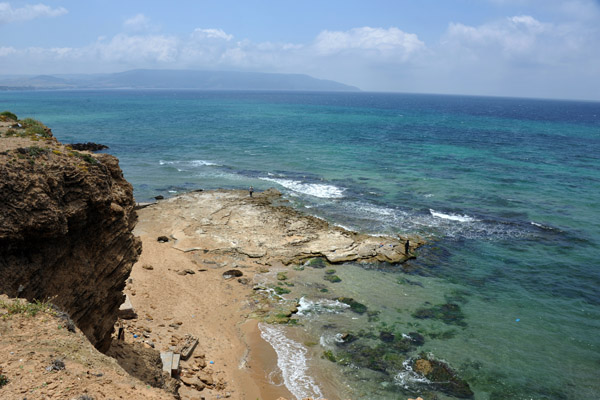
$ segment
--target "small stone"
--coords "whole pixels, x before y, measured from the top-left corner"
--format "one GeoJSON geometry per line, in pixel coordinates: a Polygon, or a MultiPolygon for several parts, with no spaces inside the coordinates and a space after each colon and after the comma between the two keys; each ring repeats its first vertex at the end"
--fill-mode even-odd
{"type": "Polygon", "coordinates": [[[165,236],[159,236],[157,239],[158,242],[161,243],[169,242],[169,238],[165,236]]]}
{"type": "Polygon", "coordinates": [[[177,274],[183,276],[187,275],[187,272],[184,270],[180,271],[176,271],[177,274]]]}
{"type": "Polygon", "coordinates": [[[210,386],[214,385],[214,381],[211,375],[203,371],[201,371],[198,375],[198,379],[199,379],[204,383],[209,386],[210,386]]]}
{"type": "Polygon", "coordinates": [[[153,270],[154,268],[153,266],[148,264],[145,264],[141,267],[144,269],[149,270],[153,270]]]}
{"type": "Polygon", "coordinates": [[[191,269],[185,269],[184,271],[188,274],[195,274],[195,272],[191,269]]]}
{"type": "Polygon", "coordinates": [[[249,279],[245,278],[240,278],[239,277],[238,282],[244,285],[247,285],[249,283],[249,279]]]}
{"type": "Polygon", "coordinates": [[[239,270],[235,269],[231,269],[231,270],[226,271],[222,274],[224,279],[230,279],[234,277],[239,277],[243,276],[243,272],[239,270]]]}

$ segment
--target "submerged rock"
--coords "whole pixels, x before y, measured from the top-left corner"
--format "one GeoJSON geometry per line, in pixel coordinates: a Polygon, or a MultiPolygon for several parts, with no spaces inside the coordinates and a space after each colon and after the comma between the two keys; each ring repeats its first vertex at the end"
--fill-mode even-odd
{"type": "Polygon", "coordinates": [[[427,308],[423,307],[418,309],[413,313],[413,317],[420,319],[436,319],[448,324],[452,324],[462,326],[467,326],[463,319],[465,318],[459,305],[451,303],[445,303],[447,304],[438,305],[427,308]]]}
{"type": "Polygon", "coordinates": [[[354,300],[353,298],[342,297],[338,297],[337,300],[348,305],[349,305],[351,310],[356,313],[361,314],[365,313],[367,310],[367,306],[354,300]]]}
{"type": "Polygon", "coordinates": [[[342,281],[337,275],[325,275],[323,279],[332,283],[338,283],[342,281]]]}
{"type": "Polygon", "coordinates": [[[440,361],[433,359],[429,359],[423,356],[412,361],[411,366],[413,371],[425,377],[430,382],[429,385],[434,389],[455,397],[462,398],[473,398],[474,394],[470,388],[469,384],[464,380],[457,376],[456,372],[451,369],[448,365],[440,361]]]}

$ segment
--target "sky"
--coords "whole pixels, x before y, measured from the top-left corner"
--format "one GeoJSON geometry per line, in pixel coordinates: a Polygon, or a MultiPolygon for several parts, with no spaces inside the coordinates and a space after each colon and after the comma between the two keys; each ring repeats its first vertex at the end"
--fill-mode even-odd
{"type": "Polygon", "coordinates": [[[127,0],[72,0],[0,1],[0,74],[58,74],[118,72],[140,68],[250,71],[305,74],[356,86],[365,91],[456,94],[567,99],[600,100],[600,0],[215,0],[173,0],[169,1],[127,0]]]}

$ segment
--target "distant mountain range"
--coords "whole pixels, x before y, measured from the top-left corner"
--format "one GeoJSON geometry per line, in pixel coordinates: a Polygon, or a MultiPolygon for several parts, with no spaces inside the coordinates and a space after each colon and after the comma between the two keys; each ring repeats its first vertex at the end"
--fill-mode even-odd
{"type": "Polygon", "coordinates": [[[0,90],[53,89],[121,89],[125,88],[148,89],[186,89],[209,90],[275,90],[298,91],[360,91],[357,87],[346,85],[335,81],[318,79],[302,74],[285,74],[250,72],[215,71],[179,70],[154,70],[138,69],[119,73],[99,74],[49,75],[27,76],[0,76],[0,90]]]}

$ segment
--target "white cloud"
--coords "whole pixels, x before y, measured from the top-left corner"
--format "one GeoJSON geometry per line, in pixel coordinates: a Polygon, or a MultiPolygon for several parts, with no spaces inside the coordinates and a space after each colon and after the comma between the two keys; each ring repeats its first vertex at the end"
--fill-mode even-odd
{"type": "Polygon", "coordinates": [[[2,2],[0,5],[0,23],[5,23],[25,21],[43,17],[58,17],[69,12],[63,7],[53,8],[43,4],[29,5],[19,8],[13,8],[9,2],[2,2]]]}
{"type": "Polygon", "coordinates": [[[144,31],[150,29],[152,26],[149,18],[144,15],[140,13],[124,21],[123,26],[128,30],[140,32],[138,31],[144,31]]]}
{"type": "Polygon", "coordinates": [[[155,63],[168,63],[176,61],[178,54],[178,47],[179,41],[176,37],[161,35],[132,35],[118,34],[109,41],[99,41],[84,51],[87,53],[94,53],[98,55],[102,61],[117,62],[132,65],[136,63],[142,64],[155,63]]]}
{"type": "Polygon", "coordinates": [[[424,44],[416,34],[405,32],[398,28],[360,27],[344,31],[323,31],[308,43],[254,42],[248,39],[236,40],[232,34],[217,28],[198,28],[184,35],[153,34],[147,31],[130,31],[135,27],[142,26],[149,21],[142,13],[126,21],[124,33],[99,38],[96,42],[77,48],[26,48],[0,47],[0,73],[115,72],[133,68],[230,69],[290,73],[306,73],[322,79],[331,79],[371,90],[555,97],[598,98],[600,83],[596,75],[600,68],[600,27],[586,22],[548,22],[530,15],[517,15],[478,25],[451,23],[439,43],[424,44]]]}
{"type": "Polygon", "coordinates": [[[205,39],[212,39],[230,41],[233,39],[233,35],[227,33],[220,29],[204,29],[198,28],[194,30],[191,36],[195,40],[201,41],[205,39]]]}
{"type": "Polygon", "coordinates": [[[352,29],[348,31],[324,31],[319,34],[315,40],[314,47],[319,54],[328,55],[349,51],[362,52],[375,52],[387,56],[398,56],[403,59],[406,60],[414,53],[425,48],[424,43],[418,39],[417,34],[406,33],[396,27],[392,27],[388,29],[367,27],[361,27],[352,29]]]}
{"type": "MultiPolygon", "coordinates": [[[[461,56],[470,61],[479,60],[501,59],[547,65],[582,56],[578,51],[587,46],[583,43],[586,41],[583,28],[569,25],[559,25],[541,22],[531,16],[520,15],[474,27],[456,23],[451,23],[442,41],[442,46],[447,52],[451,52],[455,55],[454,59],[459,60],[461,56]]],[[[593,43],[588,44],[594,47],[593,43]]]]}
{"type": "Polygon", "coordinates": [[[12,55],[17,53],[17,50],[13,47],[0,47],[0,57],[4,57],[12,55]]]}

